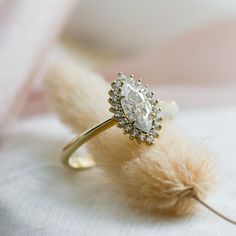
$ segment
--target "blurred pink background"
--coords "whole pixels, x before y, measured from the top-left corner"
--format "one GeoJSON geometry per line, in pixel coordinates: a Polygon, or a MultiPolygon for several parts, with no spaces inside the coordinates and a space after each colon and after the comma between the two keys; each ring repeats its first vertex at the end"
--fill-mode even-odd
{"type": "Polygon", "coordinates": [[[47,112],[47,104],[44,98],[41,83],[47,62],[47,58],[54,54],[58,49],[70,54],[77,61],[103,74],[107,80],[112,80],[115,74],[120,71],[140,77],[146,82],[151,84],[158,93],[160,99],[176,99],[182,108],[196,108],[212,106],[228,106],[235,105],[236,98],[235,87],[236,65],[236,2],[231,0],[205,1],[173,1],[171,5],[164,1],[123,1],[119,2],[104,0],[98,2],[90,0],[84,1],[47,0],[37,1],[24,0],[20,1],[2,1],[0,7],[0,84],[0,102],[1,125],[17,118],[47,112]]]}

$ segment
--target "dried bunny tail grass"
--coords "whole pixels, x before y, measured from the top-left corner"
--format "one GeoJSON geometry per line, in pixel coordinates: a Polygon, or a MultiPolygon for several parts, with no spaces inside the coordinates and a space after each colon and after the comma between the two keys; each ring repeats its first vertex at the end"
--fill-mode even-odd
{"type": "Polygon", "coordinates": [[[160,138],[156,147],[154,146],[142,153],[139,158],[135,158],[122,167],[123,175],[123,188],[128,195],[135,197],[139,196],[138,203],[151,210],[156,209],[160,211],[174,215],[183,215],[192,211],[196,204],[196,202],[191,196],[197,196],[204,198],[207,192],[211,187],[215,179],[215,169],[211,154],[200,144],[192,143],[186,137],[173,127],[168,126],[163,130],[162,137],[160,138]]]}
{"type": "MultiPolygon", "coordinates": [[[[173,215],[183,215],[192,212],[197,202],[206,207],[219,216],[232,223],[236,223],[230,220],[213,209],[202,200],[215,180],[215,171],[213,158],[211,153],[201,144],[191,142],[188,137],[179,130],[173,127],[169,124],[165,124],[159,139],[152,146],[140,145],[135,142],[130,141],[128,137],[122,134],[121,130],[114,127],[99,135],[88,142],[88,148],[90,152],[95,155],[95,159],[97,166],[103,169],[114,185],[120,188],[120,192],[128,196],[133,203],[140,205],[145,209],[152,210],[173,215]]],[[[102,78],[80,66],[67,58],[56,62],[51,68],[45,81],[46,88],[52,105],[58,114],[60,118],[76,132],[82,131],[112,116],[108,111],[107,94],[109,87],[102,78]]]]}
{"type": "Polygon", "coordinates": [[[110,117],[109,106],[107,101],[109,85],[98,75],[83,67],[79,67],[72,59],[60,59],[55,62],[57,63],[52,63],[49,71],[44,82],[46,92],[53,108],[59,115],[59,118],[76,132],[82,131],[94,124],[96,124],[104,120],[104,117],[110,117]]]}

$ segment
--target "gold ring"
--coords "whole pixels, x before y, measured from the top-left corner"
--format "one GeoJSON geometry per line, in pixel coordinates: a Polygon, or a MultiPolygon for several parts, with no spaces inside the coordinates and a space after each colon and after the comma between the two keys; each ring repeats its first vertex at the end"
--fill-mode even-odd
{"type": "Polygon", "coordinates": [[[159,137],[163,119],[172,119],[178,110],[177,104],[173,101],[159,101],[154,98],[154,92],[149,92],[147,86],[141,83],[141,79],[135,80],[133,76],[127,76],[122,73],[118,73],[115,81],[111,82],[111,89],[109,92],[109,102],[111,105],[110,110],[113,114],[113,116],[105,121],[89,129],[72,140],[63,148],[62,155],[62,163],[66,166],[76,170],[88,168],[95,165],[94,159],[90,156],[81,157],[72,155],[78,148],[95,136],[109,128],[115,125],[123,129],[124,134],[128,134],[131,140],[136,140],[139,144],[143,143],[147,145],[153,145],[155,138],[159,137]]]}

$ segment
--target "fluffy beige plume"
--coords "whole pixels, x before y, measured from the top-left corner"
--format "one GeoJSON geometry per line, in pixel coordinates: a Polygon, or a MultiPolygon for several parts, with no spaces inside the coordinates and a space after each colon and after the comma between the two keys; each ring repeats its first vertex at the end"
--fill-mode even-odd
{"type": "MultiPolygon", "coordinates": [[[[142,145],[130,140],[127,135],[123,135],[121,128],[113,127],[89,141],[87,145],[88,149],[93,155],[98,166],[103,169],[113,183],[121,189],[121,192],[128,196],[131,201],[140,205],[144,208],[164,213],[169,213],[177,215],[182,215],[192,211],[197,202],[196,199],[203,198],[214,180],[214,166],[211,154],[202,144],[193,142],[184,134],[179,130],[167,123],[165,123],[159,139],[151,146],[142,145]]],[[[50,69],[45,82],[47,91],[53,107],[63,122],[70,126],[75,133],[79,133],[84,130],[111,117],[112,113],[109,112],[108,95],[109,85],[98,75],[80,66],[69,59],[65,59],[56,62],[50,69]]]]}

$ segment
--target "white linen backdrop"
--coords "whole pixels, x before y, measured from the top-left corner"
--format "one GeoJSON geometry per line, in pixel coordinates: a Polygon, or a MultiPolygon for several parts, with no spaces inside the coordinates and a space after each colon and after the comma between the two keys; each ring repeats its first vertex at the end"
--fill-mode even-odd
{"type": "MultiPolygon", "coordinates": [[[[122,236],[167,235],[180,236],[192,234],[192,236],[207,235],[221,236],[223,235],[232,236],[236,235],[236,227],[217,217],[207,210],[200,206],[193,214],[183,218],[165,219],[142,214],[136,209],[130,208],[113,190],[110,184],[97,168],[76,173],[72,172],[60,164],[59,155],[61,148],[73,135],[57,121],[56,117],[47,116],[25,120],[4,132],[4,146],[0,154],[0,236],[35,236],[39,235],[50,236],[60,235],[73,236],[83,235],[94,236],[107,235],[111,236],[116,235],[122,236]]],[[[193,138],[202,140],[214,151],[218,168],[219,183],[215,191],[209,194],[207,202],[230,217],[236,219],[236,189],[235,184],[236,148],[235,144],[236,118],[236,107],[225,107],[222,108],[182,111],[175,122],[193,138]]]]}

